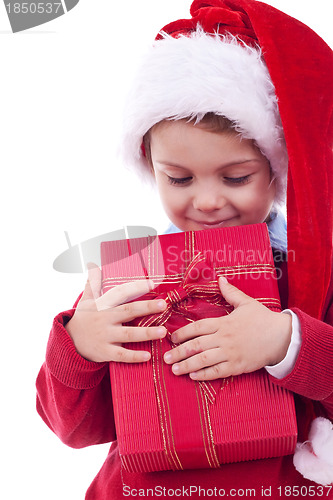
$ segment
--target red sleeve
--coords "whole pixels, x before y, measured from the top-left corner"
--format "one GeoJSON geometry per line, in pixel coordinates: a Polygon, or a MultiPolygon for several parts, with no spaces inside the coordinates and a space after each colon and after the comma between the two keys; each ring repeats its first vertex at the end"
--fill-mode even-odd
{"type": "Polygon", "coordinates": [[[37,411],[45,422],[58,437],[66,444],[74,448],[80,448],[91,445],[114,441],[116,437],[114,423],[109,371],[109,363],[99,363],[91,362],[81,357],[76,351],[73,343],[64,326],[74,314],[75,308],[59,314],[54,320],[47,347],[46,360],[41,369],[37,378],[37,411]]]}
{"type": "Polygon", "coordinates": [[[333,284],[331,283],[325,306],[323,321],[318,320],[313,318],[296,308],[292,308],[299,318],[301,327],[302,343],[300,351],[293,371],[287,376],[279,381],[272,377],[273,381],[298,394],[305,397],[318,402],[324,407],[324,412],[329,419],[333,420],[333,312],[333,284]]]}

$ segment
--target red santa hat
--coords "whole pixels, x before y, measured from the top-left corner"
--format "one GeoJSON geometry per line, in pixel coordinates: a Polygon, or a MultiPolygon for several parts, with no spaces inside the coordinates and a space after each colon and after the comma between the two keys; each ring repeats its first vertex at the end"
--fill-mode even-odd
{"type": "Polygon", "coordinates": [[[298,307],[315,318],[321,318],[331,273],[333,218],[332,208],[333,176],[332,138],[333,134],[333,105],[332,86],[333,82],[332,51],[320,37],[302,23],[272,7],[256,0],[194,0],[190,10],[191,18],[175,21],[165,26],[141,64],[127,102],[122,150],[125,163],[138,167],[141,174],[150,170],[142,150],[142,137],[157,121],[194,115],[200,119],[206,112],[214,112],[229,117],[244,136],[255,140],[262,151],[269,159],[278,184],[277,202],[283,200],[287,183],[288,250],[293,253],[288,265],[289,291],[289,307],[298,307]],[[311,283],[315,283],[315,294],[308,289],[311,283]]]}
{"type": "Polygon", "coordinates": [[[146,55],[142,66],[144,70],[135,81],[131,96],[128,102],[124,150],[126,163],[135,164],[141,172],[151,174],[151,170],[141,148],[142,137],[152,126],[164,119],[174,119],[191,118],[198,122],[208,111],[228,118],[242,137],[255,140],[261,151],[269,160],[277,184],[276,203],[285,202],[288,160],[285,142],[274,87],[258,46],[249,46],[242,43],[234,36],[214,34],[214,27],[208,34],[201,26],[199,18],[198,23],[187,33],[177,32],[177,37],[169,35],[168,25],[160,35],[159,39],[146,55]]]}
{"type": "MultiPolygon", "coordinates": [[[[175,21],[164,27],[144,60],[131,93],[125,114],[124,157],[126,162],[137,166],[141,172],[148,172],[148,166],[141,147],[143,136],[154,124],[164,119],[176,119],[192,116],[200,120],[205,113],[212,112],[225,116],[235,123],[236,129],[245,137],[253,139],[269,160],[277,183],[277,204],[284,200],[287,185],[287,226],[288,250],[292,256],[288,263],[289,307],[298,307],[313,317],[321,319],[331,274],[333,221],[332,205],[333,183],[333,157],[332,153],[333,125],[333,56],[331,50],[320,37],[302,23],[272,7],[256,0],[194,0],[190,9],[191,18],[175,21]]],[[[298,447],[296,463],[299,469],[304,471],[302,453],[309,451],[309,447],[298,447]]],[[[329,480],[333,481],[332,464],[324,458],[320,468],[326,463],[329,480]]],[[[325,427],[315,423],[312,438],[325,427]]],[[[311,456],[319,456],[311,447],[311,456]]],[[[333,433],[331,425],[328,434],[333,433]]]]}

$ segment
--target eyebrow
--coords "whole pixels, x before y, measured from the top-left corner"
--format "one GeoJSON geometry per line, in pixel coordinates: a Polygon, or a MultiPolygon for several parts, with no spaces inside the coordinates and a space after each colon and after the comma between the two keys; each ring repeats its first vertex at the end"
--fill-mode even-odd
{"type": "MultiPolygon", "coordinates": [[[[221,166],[217,167],[218,170],[223,169],[232,166],[241,165],[252,162],[258,162],[261,160],[254,158],[253,159],[234,161],[229,163],[221,166]]],[[[156,163],[167,166],[172,167],[179,168],[185,170],[192,170],[188,167],[184,166],[174,163],[166,161],[155,160],[156,163]]]]}

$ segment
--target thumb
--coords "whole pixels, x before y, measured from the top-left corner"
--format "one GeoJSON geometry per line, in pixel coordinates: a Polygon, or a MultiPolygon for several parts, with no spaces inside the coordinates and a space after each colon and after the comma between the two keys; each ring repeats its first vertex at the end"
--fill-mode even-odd
{"type": "Polygon", "coordinates": [[[101,294],[101,270],[96,264],[92,263],[87,263],[88,273],[88,277],[83,294],[82,299],[85,300],[92,299],[96,300],[101,294]]]}
{"type": "Polygon", "coordinates": [[[233,285],[230,284],[224,276],[223,276],[218,279],[221,292],[223,296],[229,304],[236,308],[248,301],[250,297],[233,285]]]}

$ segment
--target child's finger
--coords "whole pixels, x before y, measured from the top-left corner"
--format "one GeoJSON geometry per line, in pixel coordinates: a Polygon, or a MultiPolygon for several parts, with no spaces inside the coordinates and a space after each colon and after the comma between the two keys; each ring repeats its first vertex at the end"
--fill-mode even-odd
{"type": "Polygon", "coordinates": [[[99,268],[96,264],[92,263],[87,263],[88,271],[88,276],[84,291],[82,296],[81,301],[92,299],[96,300],[100,296],[101,290],[101,272],[99,268]]]}
{"type": "Polygon", "coordinates": [[[131,321],[136,318],[138,318],[152,314],[156,314],[162,312],[166,309],[167,305],[164,300],[147,300],[143,301],[138,301],[124,304],[117,307],[112,310],[116,323],[125,323],[131,321]]]}
{"type": "Polygon", "coordinates": [[[87,264],[88,272],[88,279],[90,286],[92,297],[96,300],[101,294],[101,271],[99,267],[95,264],[93,263],[89,263],[87,264]]]}
{"type": "Polygon", "coordinates": [[[223,296],[229,304],[237,308],[242,304],[246,303],[250,300],[254,300],[236,287],[228,282],[225,277],[219,277],[219,283],[220,289],[223,296]]]}
{"type": "MultiPolygon", "coordinates": [[[[221,349],[217,348],[213,348],[204,351],[172,365],[172,370],[175,375],[181,375],[196,372],[203,369],[208,367],[212,367],[218,363],[228,361],[225,359],[221,359],[221,349]]],[[[218,376],[215,378],[219,378],[218,376]]]]}
{"type": "MultiPolygon", "coordinates": [[[[207,366],[211,361],[210,354],[212,350],[220,347],[217,342],[216,337],[208,335],[209,336],[203,336],[193,339],[178,346],[166,352],[164,356],[164,361],[169,364],[172,364],[178,362],[183,362],[182,366],[188,368],[188,372],[194,370],[207,366]],[[200,361],[202,365],[188,365],[185,360],[195,359],[200,361]]],[[[214,363],[222,360],[220,359],[216,359],[214,363]]],[[[220,354],[221,356],[221,349],[220,354]]]]}
{"type": "Polygon", "coordinates": [[[189,375],[191,379],[196,380],[202,381],[209,380],[215,380],[221,378],[227,378],[234,375],[238,374],[232,367],[231,363],[227,362],[222,362],[215,365],[203,368],[203,369],[190,373],[189,375]]]}
{"type": "Polygon", "coordinates": [[[154,286],[154,282],[151,280],[138,280],[140,281],[126,283],[116,286],[108,291],[103,295],[99,298],[96,304],[98,310],[102,310],[111,308],[122,304],[135,299],[147,293],[152,290],[154,286]]]}
{"type": "Polygon", "coordinates": [[[205,318],[186,325],[180,328],[172,333],[171,338],[172,342],[177,343],[181,343],[194,338],[204,335],[208,335],[216,332],[219,326],[217,323],[217,318],[205,318]]]}
{"type": "Polygon", "coordinates": [[[166,328],[162,326],[148,327],[120,326],[113,329],[113,334],[112,343],[116,344],[121,343],[142,342],[146,341],[159,339],[165,337],[167,332],[166,328]]]}
{"type": "Polygon", "coordinates": [[[151,353],[147,351],[139,351],[127,349],[123,347],[119,346],[110,346],[106,351],[106,355],[104,361],[110,361],[128,363],[137,363],[144,362],[148,361],[151,357],[151,353]]]}

